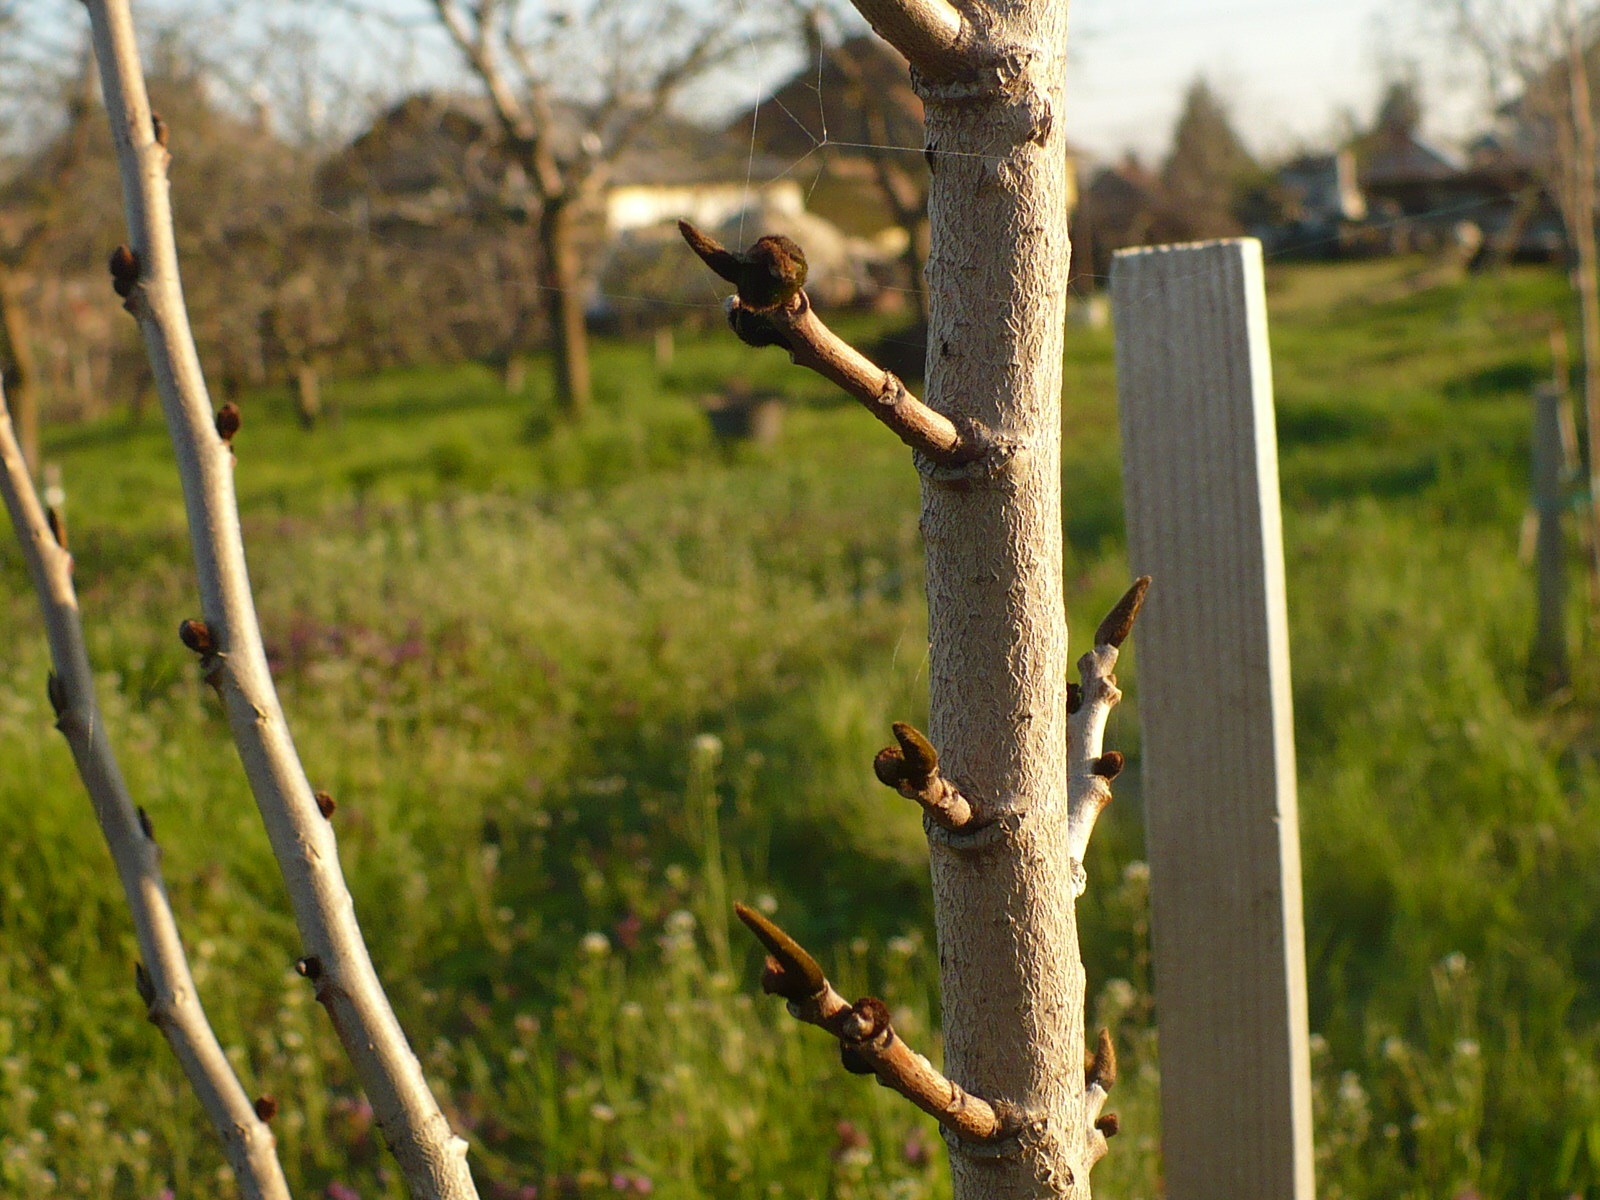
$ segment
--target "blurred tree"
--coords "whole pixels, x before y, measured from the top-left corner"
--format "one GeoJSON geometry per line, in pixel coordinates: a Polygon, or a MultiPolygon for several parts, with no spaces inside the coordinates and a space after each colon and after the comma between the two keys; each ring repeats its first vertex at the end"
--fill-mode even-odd
{"type": "MultiPolygon", "coordinates": [[[[43,258],[65,214],[70,191],[79,184],[88,153],[95,110],[93,65],[84,55],[74,79],[63,84],[57,81],[62,131],[44,153],[28,160],[19,171],[9,172],[0,186],[0,365],[24,458],[31,472],[39,471],[39,377],[34,330],[26,295],[29,278],[43,258]]],[[[0,35],[14,36],[18,24],[15,7],[0,9],[0,35]]],[[[5,64],[8,74],[25,63],[31,68],[38,65],[11,57],[5,64]]]]}
{"type": "Polygon", "coordinates": [[[1163,206],[1168,210],[1170,221],[1189,239],[1232,236],[1241,231],[1235,212],[1237,199],[1257,165],[1233,128],[1227,109],[1204,78],[1197,78],[1187,90],[1184,106],[1174,130],[1172,147],[1160,176],[1163,206]]]}
{"type": "MultiPolygon", "coordinates": [[[[1506,125],[1505,151],[1530,163],[1556,199],[1573,258],[1572,282],[1580,313],[1590,496],[1600,500],[1600,253],[1596,242],[1597,187],[1600,153],[1596,132],[1595,76],[1600,67],[1600,10],[1579,0],[1437,0],[1451,16],[1458,38],[1476,52],[1484,68],[1486,84],[1506,125]]],[[[1591,571],[1600,583],[1600,503],[1591,503],[1591,571]]]]}
{"type": "Polygon", "coordinates": [[[549,319],[549,338],[554,354],[556,394],[567,413],[580,417],[591,401],[584,290],[586,266],[579,225],[582,210],[596,200],[614,165],[665,115],[684,88],[766,35],[740,18],[677,1],[645,5],[624,0],[595,0],[560,6],[514,0],[429,0],[429,6],[489,99],[499,130],[498,149],[516,166],[536,205],[508,214],[535,225],[540,254],[539,280],[549,319]]]}
{"type": "Polygon", "coordinates": [[[919,322],[925,325],[929,311],[925,271],[928,237],[927,200],[930,174],[922,148],[924,107],[912,84],[905,59],[893,47],[871,32],[842,35],[853,23],[840,6],[823,0],[790,0],[808,56],[802,74],[758,107],[752,129],[757,147],[793,161],[820,148],[824,173],[845,182],[865,176],[887,215],[905,239],[901,254],[919,322]],[[800,88],[816,94],[811,104],[797,101],[800,88]]]}
{"type": "Polygon", "coordinates": [[[1422,118],[1422,102],[1416,82],[1410,79],[1398,79],[1389,84],[1380,103],[1375,123],[1375,131],[1388,136],[1406,138],[1415,136],[1420,129],[1422,118]]]}
{"type": "MultiPolygon", "coordinates": [[[[324,161],[313,82],[306,79],[281,110],[233,60],[248,57],[248,42],[222,34],[204,47],[176,23],[154,36],[148,56],[151,95],[165,127],[188,266],[185,281],[195,302],[195,333],[224,394],[278,380],[287,385],[304,425],[316,423],[324,371],[493,354],[529,307],[513,288],[484,287],[484,278],[525,276],[528,256],[512,222],[486,204],[443,223],[375,223],[369,196],[352,187],[329,195],[329,169],[350,156],[324,161]]],[[[80,54],[73,72],[47,73],[45,55],[0,55],[7,100],[29,86],[26,123],[12,122],[14,156],[0,162],[0,354],[19,430],[32,454],[38,405],[93,412],[112,394],[129,395],[137,416],[150,381],[105,280],[106,254],[124,237],[101,198],[117,190],[112,150],[86,59],[80,54]]],[[[304,44],[291,40],[267,77],[307,75],[317,67],[304,44]]]]}

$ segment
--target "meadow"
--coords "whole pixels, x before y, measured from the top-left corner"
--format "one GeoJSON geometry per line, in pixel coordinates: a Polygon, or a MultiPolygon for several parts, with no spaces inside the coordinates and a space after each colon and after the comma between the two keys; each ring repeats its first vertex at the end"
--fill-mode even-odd
{"type": "MultiPolygon", "coordinates": [[[[937,1054],[937,972],[919,811],[871,778],[891,720],[926,718],[925,626],[915,472],[898,441],[819,381],[718,332],[684,336],[664,369],[638,344],[599,347],[597,412],[577,429],[556,419],[536,363],[529,395],[511,396],[475,364],[333,382],[328,423],[307,434],[280,392],[246,395],[237,477],[263,625],[286,708],[314,784],[327,790],[358,912],[394,1002],[492,1198],[655,1196],[932,1200],[949,1195],[937,1127],[894,1096],[841,1070],[829,1043],[758,992],[756,950],[729,922],[733,898],[767,907],[814,949],[846,992],[883,994],[907,1038],[937,1054]],[[736,378],[787,394],[784,434],[772,447],[716,445],[698,403],[736,378]]],[[[1571,609],[1575,680],[1553,697],[1529,692],[1534,581],[1516,551],[1528,494],[1529,389],[1549,371],[1545,329],[1567,302],[1557,274],[1527,267],[1417,290],[1403,285],[1411,263],[1273,267],[1270,277],[1288,568],[1321,1194],[1325,1198],[1600,1198],[1600,685],[1580,582],[1571,609]]],[[[345,1200],[401,1196],[336,1043],[293,964],[299,944],[224,722],[175,630],[198,609],[164,430],[118,418],[48,431],[47,458],[61,465],[78,585],[106,715],[136,799],[149,810],[205,1003],[248,1088],[277,1098],[276,1135],[295,1194],[345,1200]]],[[[9,662],[0,686],[0,1192],[126,1200],[235,1194],[211,1134],[133,989],[135,948],[114,875],[45,698],[46,647],[18,553],[0,538],[0,622],[9,662]]],[[[1138,635],[1109,739],[1133,760],[1093,845],[1080,921],[1096,1021],[1115,1029],[1125,1068],[1112,1102],[1125,1130],[1094,1175],[1099,1195],[1144,1200],[1159,1195],[1157,1072],[1138,782],[1138,635]]],[[[1068,329],[1065,435],[1069,623],[1085,632],[1126,585],[1110,331],[1068,329]]]]}

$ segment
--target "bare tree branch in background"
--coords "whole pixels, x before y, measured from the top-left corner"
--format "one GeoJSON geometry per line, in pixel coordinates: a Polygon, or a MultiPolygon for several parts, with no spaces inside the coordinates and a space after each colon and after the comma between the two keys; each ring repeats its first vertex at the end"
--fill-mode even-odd
{"type": "Polygon", "coordinates": [[[864,36],[842,39],[828,28],[839,24],[837,10],[821,0],[789,0],[800,26],[810,60],[818,64],[820,104],[829,140],[841,153],[834,156],[868,164],[875,189],[906,241],[900,256],[910,279],[916,315],[924,328],[929,314],[926,276],[928,168],[922,149],[923,105],[904,73],[904,58],[889,44],[864,36]],[[898,68],[886,72],[880,59],[900,60],[898,68]]]}
{"type": "Polygon", "coordinates": [[[88,150],[90,122],[95,118],[93,64],[80,48],[72,76],[59,78],[40,62],[14,50],[22,30],[16,8],[0,9],[0,45],[14,47],[9,53],[0,49],[0,79],[12,84],[17,73],[27,74],[38,106],[48,93],[63,129],[46,156],[31,163],[26,173],[0,189],[0,332],[0,371],[7,386],[20,449],[31,473],[37,475],[40,465],[39,371],[35,354],[33,325],[23,293],[28,276],[35,271],[52,234],[64,219],[64,198],[78,183],[88,150]]]}
{"type": "Polygon", "coordinates": [[[245,1200],[288,1200],[289,1194],[267,1120],[276,1107],[269,1097],[251,1101],[214,1034],[196,990],[160,869],[160,852],[149,817],[134,805],[100,715],[72,577],[72,562],[60,516],[39,504],[0,389],[0,486],[40,602],[54,669],[49,680],[50,698],[101,827],[124,890],[142,959],[136,970],[136,983],[151,1020],[166,1038],[221,1141],[245,1200]]]}
{"type": "Polygon", "coordinates": [[[549,316],[549,339],[554,353],[557,398],[568,413],[580,416],[590,403],[591,387],[584,313],[584,254],[580,245],[579,214],[597,196],[615,165],[665,114],[684,88],[752,43],[752,35],[734,18],[678,2],[644,5],[621,0],[592,0],[566,11],[519,0],[429,0],[431,9],[487,95],[503,134],[505,154],[520,167],[537,201],[537,237],[541,253],[540,283],[549,316]]]}
{"type": "Polygon", "coordinates": [[[1583,389],[1588,437],[1591,574],[1600,583],[1600,248],[1596,248],[1597,176],[1600,167],[1595,118],[1595,74],[1600,68],[1600,12],[1575,0],[1442,0],[1459,36],[1481,58],[1490,91],[1511,126],[1512,152],[1526,158],[1557,203],[1572,251],[1571,281],[1579,306],[1584,379],[1583,389]]]}

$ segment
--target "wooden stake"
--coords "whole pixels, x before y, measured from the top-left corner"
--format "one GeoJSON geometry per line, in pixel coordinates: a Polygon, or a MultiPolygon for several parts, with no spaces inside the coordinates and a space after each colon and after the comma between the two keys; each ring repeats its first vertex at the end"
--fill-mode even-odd
{"type": "Polygon", "coordinates": [[[1157,579],[1139,624],[1139,692],[1162,1086],[1163,1147],[1167,1194],[1173,1200],[1313,1200],[1311,1107],[1296,795],[1276,449],[1260,243],[1238,240],[1124,251],[1114,260],[1113,284],[1130,566],[1157,579]]]}

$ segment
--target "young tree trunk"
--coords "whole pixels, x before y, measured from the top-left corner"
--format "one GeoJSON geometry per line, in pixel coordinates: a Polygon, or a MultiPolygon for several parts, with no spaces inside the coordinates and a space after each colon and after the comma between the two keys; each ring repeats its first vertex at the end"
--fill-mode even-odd
{"type": "Polygon", "coordinates": [[[315,427],[322,415],[322,404],[320,386],[320,374],[314,362],[309,359],[302,359],[292,367],[292,388],[294,395],[297,420],[302,429],[309,431],[315,427]]]}
{"type": "Polygon", "coordinates": [[[151,112],[129,0],[87,0],[107,115],[116,152],[130,241],[111,255],[112,282],[140,327],[171,437],[187,513],[202,616],[182,623],[179,638],[197,655],[203,676],[220,699],[288,893],[304,950],[295,968],[307,980],[344,1047],[412,1200],[478,1200],[467,1163],[468,1142],[454,1134],[388,1001],[361,933],[339,859],[331,799],[314,791],[297,752],[271,676],[246,564],[233,476],[239,413],[212,409],[184,299],[170,204],[166,128],[151,112]]]}
{"type": "MultiPolygon", "coordinates": [[[[1600,256],[1596,242],[1596,190],[1597,144],[1584,43],[1574,16],[1568,32],[1568,81],[1573,143],[1566,221],[1575,252],[1575,289],[1578,293],[1584,366],[1584,395],[1589,454],[1590,497],[1600,498],[1600,256]]],[[[1591,501],[1591,576],[1600,580],[1600,502],[1591,501]]]]}
{"type": "Polygon", "coordinates": [[[1067,633],[1063,609],[1060,486],[1060,385],[1069,244],[1063,105],[1067,7],[1052,0],[1011,0],[993,7],[992,43],[1012,51],[978,72],[922,84],[931,163],[929,285],[932,306],[927,365],[928,404],[960,423],[975,420],[993,432],[1006,452],[977,479],[924,474],[922,528],[926,541],[930,636],[931,735],[950,776],[1003,817],[972,839],[934,837],[931,848],[947,1072],[969,1090],[1018,1103],[1035,1115],[1016,1155],[990,1158],[957,1141],[951,1145],[955,1200],[998,1200],[1089,1195],[1082,1093],[1084,979],[1075,926],[1075,867],[1067,845],[1067,633]]]}
{"type": "Polygon", "coordinates": [[[4,370],[6,388],[17,439],[30,474],[37,478],[40,464],[39,427],[36,387],[37,373],[31,345],[31,332],[26,310],[21,301],[15,277],[6,267],[0,265],[0,365],[4,370]]]}
{"type": "Polygon", "coordinates": [[[793,360],[841,385],[918,452],[930,617],[931,740],[902,724],[873,765],[880,780],[924,805],[929,839],[943,998],[946,1076],[934,1078],[890,1057],[897,1043],[881,1003],[869,997],[847,1007],[812,960],[755,913],[739,912],[770,951],[763,988],[787,999],[795,1016],[835,1032],[850,1070],[866,1070],[940,1119],[950,1146],[955,1200],[1088,1200],[1090,1172],[1118,1123],[1099,1112],[1116,1071],[1106,1034],[1085,1072],[1084,978],[1074,918],[1088,840],[1123,756],[1101,750],[1107,715],[1120,696],[1111,672],[1149,580],[1138,581],[1108,618],[1078,665],[1083,685],[1070,686],[1062,588],[1060,386],[1069,256],[1069,184],[1062,120],[1067,8],[1054,0],[1010,0],[958,9],[944,0],[854,0],[859,11],[908,59],[925,106],[927,155],[931,165],[927,403],[828,331],[804,294],[804,251],[786,238],[766,236],[744,253],[731,252],[683,221],[684,236],[711,269],[740,288],[729,309],[733,330],[750,345],[786,345],[793,360]]]}
{"type": "Polygon", "coordinates": [[[547,201],[540,215],[538,230],[541,253],[541,266],[549,323],[550,342],[555,361],[558,405],[570,416],[581,417],[588,411],[591,398],[590,366],[576,239],[575,221],[571,201],[563,197],[547,201]]]}

